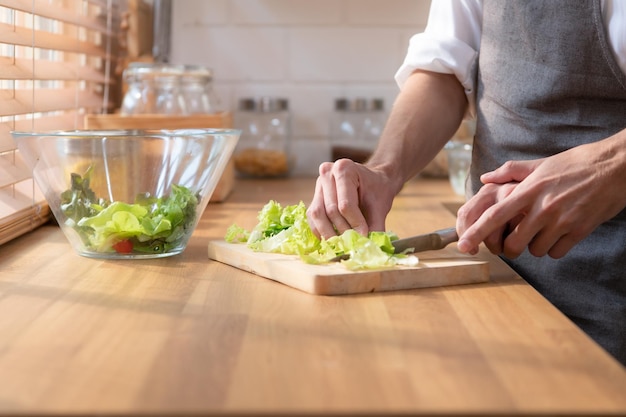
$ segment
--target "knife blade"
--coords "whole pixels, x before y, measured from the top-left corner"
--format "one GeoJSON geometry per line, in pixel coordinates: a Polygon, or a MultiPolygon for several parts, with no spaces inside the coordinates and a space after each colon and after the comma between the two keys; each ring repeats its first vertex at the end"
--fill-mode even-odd
{"type": "MultiPolygon", "coordinates": [[[[407,253],[413,253],[434,250],[443,249],[451,243],[458,241],[459,238],[455,227],[452,227],[444,229],[438,230],[430,233],[418,235],[396,240],[391,242],[394,247],[395,253],[401,253],[407,250],[407,253]]],[[[350,254],[344,254],[331,259],[329,262],[334,262],[349,259],[350,254]]]]}

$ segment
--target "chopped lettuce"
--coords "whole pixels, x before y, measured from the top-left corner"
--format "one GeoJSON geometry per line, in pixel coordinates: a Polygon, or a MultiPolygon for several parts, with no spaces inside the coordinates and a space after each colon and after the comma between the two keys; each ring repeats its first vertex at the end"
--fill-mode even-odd
{"type": "Polygon", "coordinates": [[[251,232],[247,241],[248,246],[255,251],[302,255],[315,251],[319,245],[319,239],[314,235],[309,226],[306,217],[306,208],[303,202],[295,205],[290,205],[283,208],[277,201],[270,200],[259,213],[257,218],[259,222],[251,232]]]}
{"type": "Polygon", "coordinates": [[[169,196],[157,197],[146,195],[137,196],[134,203],[110,202],[96,196],[89,186],[90,168],[83,177],[75,173],[71,174],[71,188],[61,194],[61,208],[67,219],[65,223],[77,231],[87,248],[99,252],[113,252],[117,250],[119,242],[126,242],[125,248],[131,248],[131,252],[148,253],[163,253],[179,245],[192,231],[199,199],[186,186],[172,185],[172,192],[169,196]]]}
{"type": "Polygon", "coordinates": [[[232,224],[227,230],[225,237],[225,241],[232,243],[238,243],[247,242],[250,235],[250,232],[236,224],[232,224]]]}
{"type": "Polygon", "coordinates": [[[397,265],[415,265],[418,261],[417,257],[403,254],[394,254],[393,240],[398,239],[394,232],[372,232],[366,237],[353,230],[347,230],[343,234],[326,239],[320,239],[315,236],[309,226],[306,216],[306,208],[303,202],[283,207],[276,201],[270,200],[260,211],[257,217],[258,223],[250,232],[234,223],[229,227],[224,240],[233,243],[246,243],[253,251],[299,255],[303,261],[313,264],[323,264],[338,256],[349,255],[349,259],[341,261],[344,266],[352,270],[382,268],[397,265]]]}

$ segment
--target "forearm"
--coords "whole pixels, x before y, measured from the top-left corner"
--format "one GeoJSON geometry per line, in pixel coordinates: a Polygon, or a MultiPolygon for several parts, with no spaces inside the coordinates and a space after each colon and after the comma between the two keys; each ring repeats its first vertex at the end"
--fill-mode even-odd
{"type": "Polygon", "coordinates": [[[407,81],[395,102],[376,150],[366,165],[373,169],[384,171],[388,177],[394,180],[394,185],[398,191],[403,183],[421,171],[436,155],[453,135],[461,122],[467,107],[467,100],[463,88],[454,75],[420,71],[416,71],[407,81]]]}

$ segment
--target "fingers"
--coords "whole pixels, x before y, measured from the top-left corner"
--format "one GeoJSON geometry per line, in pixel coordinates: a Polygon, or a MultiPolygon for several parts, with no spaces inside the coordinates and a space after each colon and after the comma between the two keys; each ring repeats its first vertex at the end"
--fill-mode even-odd
{"type": "Polygon", "coordinates": [[[462,234],[474,223],[478,220],[484,211],[494,204],[497,200],[497,196],[496,194],[498,186],[489,184],[482,187],[480,191],[460,208],[457,213],[457,230],[462,234]]]}
{"type": "MultiPolygon", "coordinates": [[[[329,175],[320,176],[321,188],[324,204],[324,209],[326,216],[333,227],[333,236],[337,232],[341,233],[350,228],[350,223],[343,215],[340,209],[340,204],[342,205],[341,209],[345,209],[346,201],[346,197],[338,195],[336,180],[331,172],[329,175]]],[[[345,187],[342,187],[341,192],[345,193],[345,187]]]]}
{"type": "Polygon", "coordinates": [[[492,253],[501,254],[510,259],[516,258],[527,249],[533,255],[537,257],[548,255],[553,258],[561,258],[581,240],[591,232],[593,225],[589,225],[584,222],[576,222],[576,228],[572,227],[573,223],[565,213],[559,210],[554,216],[545,203],[534,204],[528,203],[529,198],[524,194],[512,195],[513,191],[506,190],[507,185],[488,184],[459,210],[458,223],[462,225],[459,229],[461,236],[457,246],[460,251],[466,253],[476,253],[479,243],[483,242],[492,253]],[[468,226],[463,222],[468,222],[468,226]]]}
{"type": "Polygon", "coordinates": [[[542,257],[548,254],[557,244],[562,238],[562,236],[544,231],[540,231],[539,233],[532,238],[528,244],[528,248],[530,253],[534,256],[538,257],[542,257]]]}
{"type": "Polygon", "coordinates": [[[509,231],[503,242],[502,253],[504,256],[510,259],[515,259],[527,248],[540,229],[538,228],[536,224],[524,218],[516,227],[509,231]]]}
{"type": "Polygon", "coordinates": [[[512,200],[507,198],[521,181],[525,180],[536,168],[540,161],[535,159],[534,161],[508,161],[495,170],[484,174],[480,178],[484,185],[475,196],[462,207],[458,214],[457,228],[461,237],[457,246],[461,252],[475,254],[478,250],[478,246],[482,241],[493,254],[503,254],[516,257],[525,246],[523,243],[526,236],[519,231],[518,226],[524,218],[525,204],[522,199],[512,200]],[[501,202],[506,199],[506,203],[501,202]]]}
{"type": "MultiPolygon", "coordinates": [[[[461,252],[473,254],[478,252],[479,243],[484,242],[488,249],[495,254],[502,254],[504,247],[504,238],[508,233],[511,222],[503,216],[502,220],[498,222],[491,220],[486,223],[490,226],[490,230],[480,229],[481,234],[477,237],[467,233],[469,229],[476,233],[476,227],[483,227],[475,225],[497,202],[503,199],[511,193],[517,184],[513,183],[504,185],[496,184],[487,184],[481,188],[479,192],[460,208],[457,214],[457,230],[461,238],[457,247],[461,252]]],[[[520,220],[516,220],[516,224],[520,220]]]]}
{"type": "MultiPolygon", "coordinates": [[[[513,232],[506,237],[503,248],[503,255],[511,259],[518,257],[527,247],[529,252],[536,257],[542,257],[547,255],[555,259],[565,256],[581,239],[574,233],[564,233],[548,228],[542,228],[534,235],[529,238],[532,232],[526,234],[519,232],[520,226],[513,232]]],[[[538,229],[534,225],[533,230],[538,229]]]]}
{"type": "Polygon", "coordinates": [[[311,229],[319,237],[328,238],[335,235],[340,234],[349,229],[354,229],[365,236],[369,232],[368,224],[359,205],[360,179],[357,164],[349,160],[340,160],[333,163],[327,162],[320,165],[318,177],[313,200],[307,210],[307,215],[311,229]]]}
{"type": "Polygon", "coordinates": [[[508,161],[495,170],[484,174],[479,178],[483,184],[494,183],[503,184],[509,182],[521,182],[530,175],[541,162],[541,160],[533,160],[529,161],[508,161]]]}
{"type": "Polygon", "coordinates": [[[551,258],[557,259],[562,258],[581,240],[569,234],[568,235],[562,236],[550,249],[547,253],[551,258]]]}
{"type": "Polygon", "coordinates": [[[361,234],[366,235],[369,230],[368,224],[363,213],[359,205],[360,202],[359,193],[364,191],[360,189],[360,179],[356,170],[355,163],[347,159],[342,159],[335,162],[333,167],[332,174],[336,188],[333,193],[330,188],[325,193],[330,191],[337,200],[335,206],[330,206],[326,203],[326,209],[330,219],[333,223],[340,234],[349,229],[353,229],[361,234]]]}
{"type": "Polygon", "coordinates": [[[327,238],[336,234],[333,224],[326,214],[325,204],[324,200],[323,183],[322,176],[319,176],[316,182],[314,197],[307,210],[307,216],[308,222],[312,231],[318,238],[322,237],[327,238]]]}
{"type": "Polygon", "coordinates": [[[528,217],[534,224],[528,235],[533,235],[527,245],[530,253],[536,257],[549,256],[556,259],[561,258],[579,242],[591,233],[595,227],[594,222],[582,221],[578,221],[571,218],[569,213],[565,212],[559,212],[558,218],[554,221],[550,220],[543,220],[539,217],[541,213],[537,213],[533,218],[528,217]]]}
{"type": "Polygon", "coordinates": [[[385,220],[389,207],[380,204],[380,196],[375,193],[364,193],[365,195],[363,198],[365,201],[363,205],[363,211],[369,231],[386,231],[385,220]]]}
{"type": "MultiPolygon", "coordinates": [[[[524,202],[515,201],[515,199],[508,198],[505,205],[503,201],[499,201],[485,210],[482,214],[461,236],[457,246],[461,252],[469,253],[477,248],[481,242],[494,233],[503,233],[509,221],[517,216],[524,211],[524,202]]],[[[509,247],[513,244],[513,252],[516,250],[517,239],[509,240],[510,236],[520,227],[518,226],[507,237],[504,242],[503,249],[506,254],[507,246],[509,247]]]]}
{"type": "MultiPolygon", "coordinates": [[[[484,242],[489,251],[494,254],[500,254],[503,252],[504,248],[505,228],[502,228],[495,231],[485,238],[484,242]]],[[[469,252],[471,254],[475,254],[478,252],[478,248],[474,248],[474,250],[469,252]]]]}

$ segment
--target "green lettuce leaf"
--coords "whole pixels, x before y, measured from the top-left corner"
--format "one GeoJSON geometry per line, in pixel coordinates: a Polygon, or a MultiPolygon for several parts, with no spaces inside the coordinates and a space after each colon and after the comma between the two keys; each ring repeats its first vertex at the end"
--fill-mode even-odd
{"type": "Polygon", "coordinates": [[[238,243],[247,242],[250,236],[250,232],[236,224],[232,224],[227,230],[225,237],[225,241],[232,243],[238,243]]]}
{"type": "Polygon", "coordinates": [[[287,206],[283,208],[277,201],[270,200],[259,213],[258,218],[259,222],[251,232],[247,241],[248,247],[256,251],[299,255],[308,253],[315,250],[319,247],[319,239],[314,235],[309,226],[306,217],[306,207],[302,201],[296,205],[287,206]]]}

